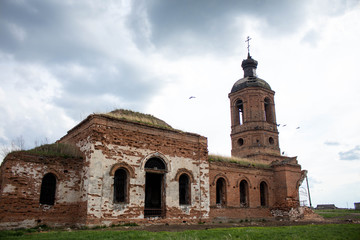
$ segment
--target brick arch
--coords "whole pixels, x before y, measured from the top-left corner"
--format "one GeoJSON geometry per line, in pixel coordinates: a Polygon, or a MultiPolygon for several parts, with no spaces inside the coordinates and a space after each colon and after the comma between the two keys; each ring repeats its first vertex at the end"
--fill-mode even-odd
{"type": "Polygon", "coordinates": [[[42,177],[43,178],[46,174],[51,173],[55,176],[57,181],[63,180],[64,178],[64,174],[52,168],[48,168],[50,169],[47,169],[44,173],[42,177]]]}
{"type": "Polygon", "coordinates": [[[144,170],[146,162],[150,159],[153,158],[157,158],[161,159],[164,163],[165,164],[166,172],[171,172],[171,166],[169,161],[163,154],[158,152],[154,152],[154,153],[149,154],[141,160],[141,165],[140,163],[141,169],[143,169],[144,170]]]}
{"type": "Polygon", "coordinates": [[[230,186],[230,182],[226,175],[222,173],[220,173],[216,175],[213,180],[212,185],[214,186],[216,185],[216,181],[220,178],[223,178],[227,184],[227,186],[230,186]]]}
{"type": "Polygon", "coordinates": [[[265,182],[267,185],[269,190],[273,188],[270,187],[269,181],[267,179],[263,178],[259,180],[257,184],[257,189],[260,189],[260,186],[261,182],[265,182]]]}
{"type": "Polygon", "coordinates": [[[252,187],[252,185],[250,181],[247,177],[243,176],[241,177],[237,180],[236,187],[238,188],[240,186],[240,182],[243,180],[245,180],[248,184],[250,190],[252,187]]]}
{"type": "Polygon", "coordinates": [[[243,97],[236,97],[236,99],[235,97],[231,103],[231,106],[234,107],[236,107],[236,104],[238,100],[242,100],[243,104],[244,104],[245,101],[243,97]]]}
{"type": "Polygon", "coordinates": [[[133,168],[134,167],[132,167],[126,163],[124,162],[119,162],[121,163],[117,163],[112,166],[109,173],[110,176],[114,176],[115,173],[117,169],[122,168],[123,168],[128,172],[130,177],[133,178],[135,177],[135,172],[133,168]]]}
{"type": "Polygon", "coordinates": [[[174,178],[175,181],[179,181],[180,176],[183,174],[187,174],[190,179],[191,182],[195,183],[195,180],[193,175],[191,171],[187,169],[183,168],[182,168],[178,170],[174,178]]]}

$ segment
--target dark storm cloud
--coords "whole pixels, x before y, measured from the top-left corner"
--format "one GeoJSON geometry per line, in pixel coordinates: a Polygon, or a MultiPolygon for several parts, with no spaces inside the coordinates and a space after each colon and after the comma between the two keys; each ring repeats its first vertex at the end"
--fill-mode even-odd
{"type": "MultiPolygon", "coordinates": [[[[58,106],[63,107],[69,112],[77,112],[76,108],[89,110],[93,110],[93,99],[99,99],[106,94],[125,99],[129,102],[145,102],[150,97],[154,95],[159,87],[160,80],[156,81],[152,74],[142,69],[139,63],[133,63],[129,57],[122,54],[128,46],[121,44],[114,46],[107,46],[107,50],[117,47],[114,51],[119,52],[118,56],[110,51],[104,50],[102,43],[106,41],[106,36],[99,35],[97,28],[84,30],[82,24],[89,20],[97,19],[101,27],[101,17],[106,11],[93,6],[91,2],[83,1],[66,2],[62,1],[42,1],[38,0],[26,1],[14,1],[6,0],[1,2],[0,31],[0,53],[10,54],[18,63],[41,64],[58,79],[62,86],[62,95],[54,99],[54,103],[58,106]],[[91,75],[86,78],[74,75],[65,67],[77,64],[91,75]],[[116,73],[112,74],[107,71],[106,66],[115,66],[116,73]],[[94,40],[94,36],[99,38],[94,40]]],[[[98,109],[107,105],[106,99],[96,103],[98,109]]],[[[116,37],[122,34],[123,28],[112,35],[116,41],[116,37]]],[[[110,22],[111,26],[116,28],[116,23],[110,22]]]]}
{"type": "Polygon", "coordinates": [[[138,20],[143,18],[145,8],[150,23],[151,31],[151,41],[159,49],[171,47],[174,51],[182,52],[187,51],[190,53],[196,53],[206,51],[214,51],[218,53],[222,51],[232,51],[240,38],[247,34],[244,30],[244,19],[260,21],[262,25],[261,28],[267,32],[268,36],[279,34],[286,34],[295,31],[299,26],[305,22],[305,3],[299,2],[281,0],[275,1],[245,0],[214,1],[204,0],[190,1],[192,0],[178,1],[173,0],[165,1],[156,1],[151,1],[135,2],[133,5],[134,9],[128,23],[134,31],[135,38],[142,34],[142,26],[138,20]],[[240,17],[240,22],[235,21],[240,17]]]}
{"type": "Polygon", "coordinates": [[[339,152],[340,161],[341,160],[360,160],[360,146],[358,146],[360,145],[356,146],[352,149],[348,150],[349,151],[339,152]]]}
{"type": "MultiPolygon", "coordinates": [[[[159,80],[143,72],[136,69],[131,65],[125,62],[118,62],[115,66],[116,72],[110,72],[108,68],[99,66],[86,79],[82,76],[75,76],[68,72],[61,70],[56,71],[59,77],[64,80],[62,81],[64,92],[61,98],[56,98],[55,100],[56,104],[65,108],[69,112],[72,117],[77,117],[78,111],[89,112],[105,110],[109,111],[116,107],[124,107],[125,102],[133,104],[131,106],[140,105],[145,106],[149,98],[161,88],[159,80]],[[106,95],[111,95],[124,101],[118,101],[117,106],[113,106],[114,102],[106,102],[103,97],[106,95]]],[[[105,65],[113,65],[114,63],[102,64],[105,65]]]]}

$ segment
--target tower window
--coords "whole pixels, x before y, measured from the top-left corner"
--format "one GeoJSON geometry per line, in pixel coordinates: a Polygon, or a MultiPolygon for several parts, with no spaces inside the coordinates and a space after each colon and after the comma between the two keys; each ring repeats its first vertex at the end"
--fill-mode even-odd
{"type": "Polygon", "coordinates": [[[125,169],[119,168],[121,169],[116,170],[114,176],[114,203],[125,203],[127,200],[127,173],[125,169]]]}
{"type": "Polygon", "coordinates": [[[190,183],[189,178],[187,174],[182,174],[179,179],[179,204],[182,205],[186,205],[190,204],[190,183]]]}
{"type": "Polygon", "coordinates": [[[242,125],[244,122],[244,113],[243,102],[240,98],[236,103],[236,106],[238,111],[239,125],[242,125]]]}
{"type": "Polygon", "coordinates": [[[274,119],[273,121],[273,116],[271,102],[269,98],[265,98],[264,101],[264,114],[265,120],[266,122],[273,123],[274,119]]]}
{"type": "Polygon", "coordinates": [[[40,204],[54,205],[55,201],[56,183],[56,178],[54,174],[50,173],[49,173],[45,175],[42,180],[40,196],[40,204]]]}
{"type": "Polygon", "coordinates": [[[274,143],[274,139],[271,137],[269,137],[269,141],[270,145],[273,145],[274,143]]]}
{"type": "Polygon", "coordinates": [[[226,200],[226,188],[225,179],[223,178],[219,178],[216,183],[216,204],[223,205],[225,205],[226,200]]]}

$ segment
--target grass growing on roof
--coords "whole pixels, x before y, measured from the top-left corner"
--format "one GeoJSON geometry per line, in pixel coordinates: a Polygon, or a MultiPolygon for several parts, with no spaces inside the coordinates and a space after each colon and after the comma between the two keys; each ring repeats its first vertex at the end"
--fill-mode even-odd
{"type": "Polygon", "coordinates": [[[27,150],[26,152],[38,155],[53,157],[75,158],[82,158],[82,154],[80,150],[75,146],[70,144],[60,143],[54,143],[52,144],[48,144],[42,145],[33,149],[27,150]]]}
{"type": "Polygon", "coordinates": [[[208,157],[209,161],[212,162],[225,162],[237,164],[245,167],[249,167],[264,168],[270,168],[270,166],[265,164],[251,162],[247,160],[241,158],[229,157],[222,156],[218,155],[209,154],[208,157]]]}
{"type": "Polygon", "coordinates": [[[146,114],[129,110],[122,109],[118,109],[108,113],[100,114],[100,115],[112,117],[114,118],[127,120],[129,121],[141,123],[153,126],[155,126],[167,129],[173,129],[171,126],[164,121],[153,116],[154,115],[146,114]]]}

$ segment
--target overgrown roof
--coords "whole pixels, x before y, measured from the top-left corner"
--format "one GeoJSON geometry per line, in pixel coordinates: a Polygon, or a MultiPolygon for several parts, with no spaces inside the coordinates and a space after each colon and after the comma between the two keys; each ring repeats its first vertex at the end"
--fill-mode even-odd
{"type": "Polygon", "coordinates": [[[164,121],[153,116],[154,115],[146,114],[129,110],[121,109],[117,109],[108,113],[97,114],[99,115],[116,118],[117,119],[121,119],[133,122],[142,123],[148,125],[154,126],[167,129],[172,129],[174,130],[171,126],[164,121]]]}
{"type": "Polygon", "coordinates": [[[52,144],[47,144],[39,146],[29,150],[26,150],[25,152],[38,155],[50,157],[54,157],[73,158],[82,158],[83,156],[82,152],[74,145],[62,143],[54,143],[52,144]]]}
{"type": "Polygon", "coordinates": [[[217,155],[210,155],[209,153],[208,158],[209,162],[218,162],[231,163],[236,164],[243,167],[247,167],[262,168],[271,168],[271,166],[266,164],[250,162],[248,159],[238,158],[232,157],[228,157],[217,155]]]}

